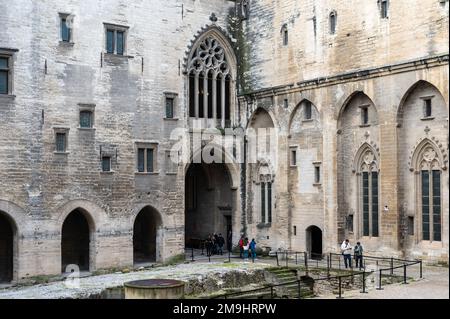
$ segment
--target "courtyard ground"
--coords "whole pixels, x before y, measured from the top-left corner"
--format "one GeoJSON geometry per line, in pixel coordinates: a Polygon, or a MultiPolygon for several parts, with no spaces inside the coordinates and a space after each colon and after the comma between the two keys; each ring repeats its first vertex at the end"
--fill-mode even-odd
{"type": "MultiPolygon", "coordinates": [[[[213,258],[210,263],[207,257],[195,254],[195,262],[188,262],[181,264],[169,266],[164,266],[129,272],[118,272],[79,278],[79,287],[71,288],[72,281],[60,281],[30,286],[22,286],[5,289],[0,289],[0,299],[39,299],[84,298],[101,293],[104,289],[122,286],[126,282],[135,280],[156,278],[161,279],[177,279],[187,281],[193,279],[205,278],[211,275],[237,271],[244,272],[276,266],[276,260],[272,258],[265,258],[257,259],[253,264],[234,257],[229,263],[227,255],[213,258]]],[[[449,299],[449,268],[424,265],[424,278],[420,280],[415,280],[406,285],[400,284],[386,285],[383,290],[377,290],[372,287],[367,294],[360,294],[359,290],[351,291],[345,291],[343,297],[349,299],[449,299]]],[[[318,299],[335,299],[336,295],[328,294],[316,298],[318,299]]],[[[188,252],[185,259],[190,260],[188,252]]]]}

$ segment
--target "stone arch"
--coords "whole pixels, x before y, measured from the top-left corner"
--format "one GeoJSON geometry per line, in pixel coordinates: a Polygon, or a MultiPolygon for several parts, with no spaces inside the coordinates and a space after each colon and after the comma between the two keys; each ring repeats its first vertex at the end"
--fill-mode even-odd
{"type": "Polygon", "coordinates": [[[226,31],[219,27],[215,25],[213,26],[207,26],[203,28],[199,31],[195,37],[191,42],[186,53],[185,64],[185,73],[188,74],[189,72],[189,63],[192,59],[195,51],[198,47],[205,39],[209,38],[213,38],[219,41],[221,45],[225,51],[226,56],[229,61],[229,64],[233,78],[236,79],[237,65],[237,60],[236,55],[233,48],[231,40],[226,31]]]}
{"type": "Polygon", "coordinates": [[[447,169],[444,158],[443,154],[440,149],[431,139],[425,138],[416,146],[411,159],[410,166],[410,171],[420,171],[422,162],[424,158],[428,158],[430,162],[436,162],[431,164],[434,166],[435,165],[444,171],[447,169]],[[423,153],[427,152],[431,153],[428,156],[423,153]]]}
{"type": "Polygon", "coordinates": [[[380,164],[379,159],[379,154],[377,150],[372,147],[369,143],[365,142],[360,147],[356,153],[354,157],[353,166],[353,173],[357,173],[361,172],[362,168],[362,165],[374,166],[373,167],[374,170],[379,171],[380,164]],[[372,158],[368,158],[368,156],[372,156],[372,158]]]}
{"type": "Polygon", "coordinates": [[[446,105],[445,98],[437,86],[432,83],[428,81],[422,79],[417,81],[412,85],[410,86],[402,97],[399,104],[397,111],[397,121],[399,125],[401,125],[403,120],[403,117],[405,109],[405,105],[409,98],[415,90],[419,89],[422,86],[426,87],[426,86],[430,87],[434,90],[439,93],[439,96],[444,102],[446,105]]]}
{"type": "MultiPolygon", "coordinates": [[[[280,128],[279,123],[277,122],[275,114],[270,110],[263,107],[257,107],[252,113],[248,121],[246,130],[250,129],[251,128],[255,128],[255,122],[259,116],[263,116],[267,118],[265,115],[267,115],[270,119],[269,126],[265,126],[267,127],[280,128]]],[[[257,129],[259,127],[264,127],[262,126],[257,125],[257,129]]]]}
{"type": "Polygon", "coordinates": [[[237,60],[232,47],[225,34],[218,26],[213,26],[202,30],[191,44],[185,63],[186,82],[189,118],[202,119],[208,127],[215,127],[220,123],[221,128],[230,127],[234,122],[234,117],[236,106],[236,90],[235,86],[237,75],[237,60]]]}
{"type": "Polygon", "coordinates": [[[338,114],[338,122],[337,120],[338,128],[339,130],[343,129],[343,123],[345,113],[347,112],[350,106],[355,99],[362,99],[361,104],[363,104],[359,106],[368,105],[374,108],[372,113],[376,116],[376,120],[373,124],[378,124],[378,111],[376,106],[371,97],[369,96],[363,91],[357,90],[359,91],[355,91],[348,96],[340,108],[338,114]]]}
{"type": "Polygon", "coordinates": [[[162,214],[152,205],[142,204],[133,213],[131,217],[132,221],[133,253],[133,260],[134,264],[154,262],[158,262],[162,261],[164,256],[163,249],[164,245],[163,238],[164,234],[163,233],[165,222],[165,216],[162,214]]]}
{"type": "Polygon", "coordinates": [[[18,278],[19,269],[20,265],[19,263],[20,247],[19,243],[20,239],[23,235],[25,230],[24,228],[27,223],[27,218],[26,211],[21,207],[9,201],[0,199],[0,216],[9,226],[12,232],[12,237],[9,238],[10,243],[6,243],[5,249],[9,250],[10,255],[5,257],[10,258],[5,262],[9,262],[9,273],[3,281],[8,282],[15,282],[18,278]]]}
{"type": "Polygon", "coordinates": [[[311,103],[312,113],[318,116],[314,116],[313,114],[312,118],[313,120],[317,120],[320,125],[321,121],[321,113],[315,104],[311,100],[304,98],[297,104],[291,113],[289,117],[288,127],[289,133],[290,135],[294,119],[297,115],[299,111],[300,113],[305,103],[306,102],[307,102],[311,103]]]}
{"type": "MultiPolygon", "coordinates": [[[[57,209],[58,214],[57,223],[59,228],[58,232],[60,235],[61,245],[60,256],[62,273],[69,269],[63,269],[63,267],[68,265],[63,264],[63,257],[66,261],[72,259],[64,256],[67,256],[63,250],[63,242],[69,242],[69,248],[70,246],[70,241],[75,242],[76,233],[71,226],[66,226],[70,229],[67,236],[63,235],[64,226],[66,221],[70,221],[70,225],[83,225],[82,218],[86,221],[88,229],[88,239],[86,239],[84,235],[80,233],[82,240],[88,240],[88,249],[89,260],[87,269],[79,269],[82,270],[87,270],[93,272],[96,268],[96,257],[97,237],[97,233],[101,227],[105,226],[107,218],[106,213],[101,207],[90,201],[77,199],[68,202],[57,209]],[[75,219],[72,214],[77,215],[75,219]]],[[[75,247],[74,250],[78,249],[84,253],[87,248],[83,247],[75,247]]]]}
{"type": "MultiPolygon", "coordinates": [[[[226,172],[229,178],[232,191],[233,190],[238,190],[240,183],[239,168],[236,167],[237,163],[234,159],[233,155],[226,151],[222,146],[212,143],[207,145],[213,146],[215,150],[220,150],[224,160],[224,164],[227,169],[226,172]]],[[[201,158],[201,154],[203,150],[202,148],[196,150],[191,156],[189,162],[185,164],[184,171],[185,177],[191,165],[194,164],[194,159],[201,158]]],[[[208,178],[208,185],[212,185],[211,179],[208,172],[204,172],[208,178]]]]}

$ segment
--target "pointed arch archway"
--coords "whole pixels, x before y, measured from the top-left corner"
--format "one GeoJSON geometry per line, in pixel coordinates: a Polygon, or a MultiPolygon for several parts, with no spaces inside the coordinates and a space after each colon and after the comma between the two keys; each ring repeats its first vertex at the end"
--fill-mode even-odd
{"type": "Polygon", "coordinates": [[[431,82],[421,79],[416,82],[407,89],[400,102],[397,115],[397,124],[399,186],[398,191],[399,196],[400,220],[404,226],[401,235],[402,248],[407,252],[424,250],[441,246],[444,254],[449,241],[448,232],[448,223],[444,218],[449,206],[448,191],[448,166],[448,106],[444,97],[440,90],[431,82]]]}

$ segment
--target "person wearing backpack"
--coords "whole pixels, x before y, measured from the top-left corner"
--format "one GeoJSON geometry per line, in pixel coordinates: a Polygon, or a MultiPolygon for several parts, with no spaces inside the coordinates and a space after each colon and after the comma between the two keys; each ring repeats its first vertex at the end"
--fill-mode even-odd
{"type": "Polygon", "coordinates": [[[363,248],[360,242],[357,242],[357,244],[354,249],[354,256],[357,268],[358,268],[358,266],[360,271],[363,267],[363,248]]]}

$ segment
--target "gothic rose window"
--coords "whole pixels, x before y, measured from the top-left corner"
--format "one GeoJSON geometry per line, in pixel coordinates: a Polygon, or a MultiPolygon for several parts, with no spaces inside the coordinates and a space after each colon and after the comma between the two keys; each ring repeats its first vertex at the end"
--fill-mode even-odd
{"type": "Polygon", "coordinates": [[[195,50],[188,64],[189,84],[189,116],[196,119],[200,118],[213,119],[220,122],[221,127],[227,126],[230,119],[231,73],[224,49],[217,39],[210,37],[206,37],[198,46],[195,50]]]}

